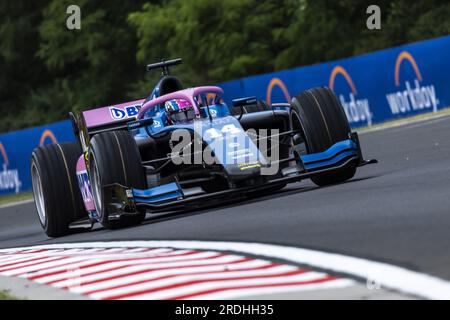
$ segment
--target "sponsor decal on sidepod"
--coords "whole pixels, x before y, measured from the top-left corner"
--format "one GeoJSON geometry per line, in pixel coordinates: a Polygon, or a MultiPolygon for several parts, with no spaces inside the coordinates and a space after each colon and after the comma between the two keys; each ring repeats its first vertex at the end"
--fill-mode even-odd
{"type": "Polygon", "coordinates": [[[82,196],[84,200],[85,201],[89,201],[93,198],[88,176],[86,169],[85,171],[77,172],[77,176],[78,182],[82,196]]]}

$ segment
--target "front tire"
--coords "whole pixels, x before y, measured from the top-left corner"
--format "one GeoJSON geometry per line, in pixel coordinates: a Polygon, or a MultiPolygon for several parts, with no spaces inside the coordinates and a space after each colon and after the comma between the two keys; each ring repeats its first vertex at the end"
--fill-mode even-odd
{"type": "Polygon", "coordinates": [[[132,136],[126,131],[111,131],[97,134],[91,139],[91,146],[89,154],[90,177],[93,189],[93,195],[100,223],[106,228],[112,229],[139,224],[145,219],[146,211],[142,208],[137,214],[131,215],[126,215],[117,220],[109,220],[110,209],[106,206],[102,186],[117,183],[129,187],[140,189],[146,189],[146,182],[145,173],[141,163],[140,154],[136,143],[132,136]]]}
{"type": "MultiPolygon", "coordinates": [[[[343,108],[338,99],[331,89],[324,87],[311,89],[304,92],[292,99],[291,116],[294,120],[297,117],[302,129],[308,153],[316,153],[325,151],[337,142],[349,139],[350,132],[350,127],[343,108]]],[[[315,176],[311,179],[317,186],[324,186],[343,182],[354,177],[356,170],[356,165],[354,164],[344,168],[315,176]]]]}
{"type": "Polygon", "coordinates": [[[76,142],[41,146],[35,149],[32,154],[30,168],[31,173],[33,194],[39,220],[46,234],[50,237],[58,237],[66,235],[70,233],[69,224],[72,222],[87,216],[81,194],[78,186],[76,172],[76,164],[79,157],[82,153],[81,146],[76,142]]]}

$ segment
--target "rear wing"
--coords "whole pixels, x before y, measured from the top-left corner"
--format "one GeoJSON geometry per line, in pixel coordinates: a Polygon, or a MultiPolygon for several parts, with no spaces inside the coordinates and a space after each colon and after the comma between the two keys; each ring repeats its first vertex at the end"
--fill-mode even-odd
{"type": "Polygon", "coordinates": [[[84,153],[88,150],[92,136],[98,133],[115,130],[123,130],[127,129],[127,123],[136,119],[136,117],[145,99],[141,99],[133,101],[111,106],[102,107],[85,111],[79,112],[75,114],[71,112],[69,114],[74,133],[81,145],[84,153]]]}
{"type": "Polygon", "coordinates": [[[87,129],[87,133],[91,136],[97,133],[106,131],[115,130],[126,129],[128,122],[135,120],[141,107],[145,100],[145,99],[138,100],[127,102],[121,104],[97,108],[81,112],[83,126],[87,129]]]}

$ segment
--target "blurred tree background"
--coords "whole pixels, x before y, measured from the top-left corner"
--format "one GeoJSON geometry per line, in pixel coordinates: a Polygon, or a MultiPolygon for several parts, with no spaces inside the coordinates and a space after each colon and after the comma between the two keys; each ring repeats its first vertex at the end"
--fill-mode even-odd
{"type": "Polygon", "coordinates": [[[165,58],[183,57],[185,63],[176,70],[177,75],[188,85],[212,84],[241,77],[330,60],[450,34],[450,2],[446,0],[386,0],[376,1],[382,12],[382,30],[370,30],[366,28],[366,8],[375,1],[357,0],[137,0],[132,1],[114,0],[16,0],[0,2],[0,133],[66,118],[68,111],[116,103],[146,96],[159,75],[145,72],[145,64],[165,58]],[[67,30],[66,25],[66,7],[76,3],[81,9],[81,30],[67,30]]]}

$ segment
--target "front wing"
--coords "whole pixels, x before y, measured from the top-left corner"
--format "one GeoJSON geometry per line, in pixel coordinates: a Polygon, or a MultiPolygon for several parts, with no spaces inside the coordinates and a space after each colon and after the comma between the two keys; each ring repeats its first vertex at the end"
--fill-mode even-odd
{"type": "Polygon", "coordinates": [[[137,208],[145,208],[155,212],[199,207],[212,204],[212,200],[220,202],[230,198],[234,199],[244,197],[249,193],[253,193],[258,190],[283,183],[292,183],[321,174],[345,168],[349,166],[358,166],[358,167],[377,162],[375,159],[369,160],[363,159],[358,137],[356,133],[352,133],[349,139],[336,143],[324,152],[302,155],[298,158],[284,159],[288,161],[295,160],[297,163],[296,167],[289,171],[286,175],[266,181],[263,185],[248,186],[211,193],[191,194],[182,188],[177,181],[144,190],[130,188],[117,184],[104,186],[106,205],[110,206],[110,219],[118,219],[123,215],[131,215],[137,212],[137,208]]]}

